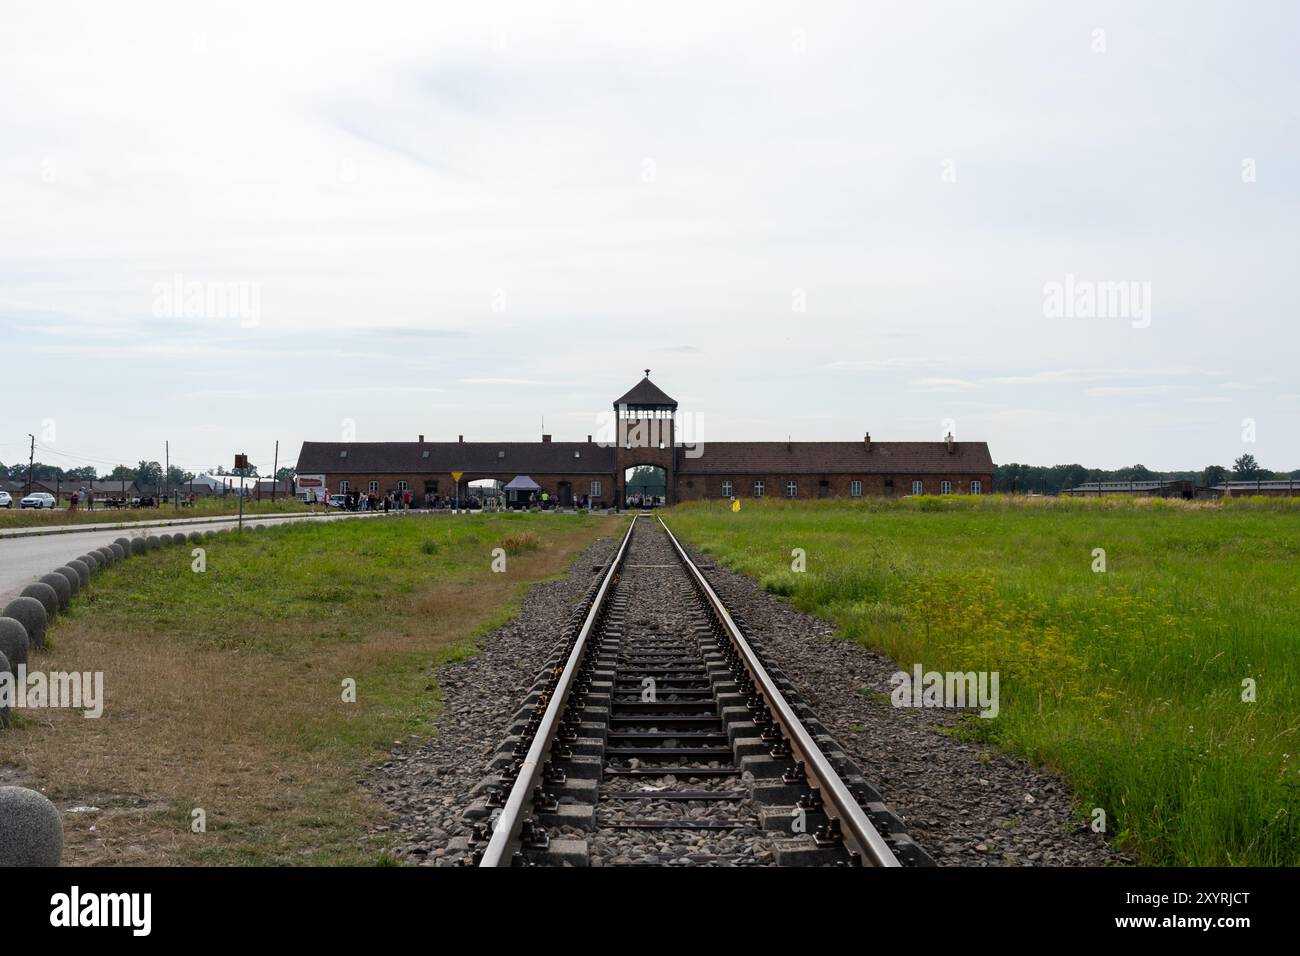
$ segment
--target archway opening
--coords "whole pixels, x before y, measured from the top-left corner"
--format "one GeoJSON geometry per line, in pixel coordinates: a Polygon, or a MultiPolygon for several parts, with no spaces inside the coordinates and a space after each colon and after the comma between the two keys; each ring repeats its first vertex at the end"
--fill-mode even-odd
{"type": "Polygon", "coordinates": [[[496,479],[478,479],[468,482],[467,487],[467,498],[466,505],[472,509],[486,507],[496,507],[503,499],[502,489],[505,483],[496,479]]]}
{"type": "Polygon", "coordinates": [[[667,472],[665,468],[652,465],[639,465],[625,469],[624,506],[629,507],[660,507],[667,503],[667,472]]]}

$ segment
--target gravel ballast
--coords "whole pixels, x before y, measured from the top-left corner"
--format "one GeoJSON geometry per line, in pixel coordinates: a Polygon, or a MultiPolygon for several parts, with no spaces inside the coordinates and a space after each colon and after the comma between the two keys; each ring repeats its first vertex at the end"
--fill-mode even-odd
{"type": "MultiPolygon", "coordinates": [[[[1036,865],[1096,865],[1124,861],[1072,810],[1070,789],[1062,780],[994,750],[947,733],[963,718],[954,710],[895,708],[889,702],[890,676],[900,669],[894,661],[850,641],[835,638],[833,625],[803,613],[762,590],[757,583],[693,554],[748,636],[762,642],[764,656],[784,669],[819,719],[882,794],[889,808],[904,820],[911,835],[940,865],[975,866],[1036,865]]],[[[476,798],[470,791],[480,782],[515,713],[598,570],[616,552],[616,539],[600,539],[575,561],[567,578],[533,586],[514,620],[483,638],[476,656],[447,666],[436,674],[444,697],[433,740],[414,748],[400,747],[367,780],[395,815],[379,831],[398,835],[393,849],[406,862],[432,864],[445,855],[448,840],[469,830],[461,814],[476,798]]]]}
{"type": "Polygon", "coordinates": [[[890,701],[890,677],[901,669],[896,662],[853,641],[834,637],[834,625],[803,612],[764,591],[756,581],[716,565],[709,557],[688,549],[720,597],[741,620],[742,632],[765,643],[765,654],[776,660],[801,691],[807,703],[905,823],[911,836],[941,865],[972,866],[1019,865],[1091,866],[1124,861],[1071,810],[1071,790],[1064,781],[986,746],[945,734],[961,722],[963,713],[953,709],[895,708],[890,701]]]}

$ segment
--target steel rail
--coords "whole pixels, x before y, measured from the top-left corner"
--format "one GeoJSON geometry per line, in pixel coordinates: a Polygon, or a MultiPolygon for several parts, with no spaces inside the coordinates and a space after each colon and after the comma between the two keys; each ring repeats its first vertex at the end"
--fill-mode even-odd
{"type": "Polygon", "coordinates": [[[576,639],[507,799],[493,827],[491,838],[481,857],[479,867],[511,866],[513,862],[513,852],[527,815],[524,811],[531,801],[545,761],[545,757],[554,742],[561,716],[567,704],[576,675],[581,665],[589,638],[624,559],[638,518],[634,516],[618,550],[601,583],[576,639]]]}
{"type": "Polygon", "coordinates": [[[884,867],[901,867],[901,862],[868,817],[775,683],[737,626],[721,600],[660,516],[659,521],[684,566],[698,584],[708,603],[717,615],[774,718],[788,739],[794,759],[802,761],[811,784],[819,788],[827,816],[839,821],[843,839],[863,863],[884,867]]]}

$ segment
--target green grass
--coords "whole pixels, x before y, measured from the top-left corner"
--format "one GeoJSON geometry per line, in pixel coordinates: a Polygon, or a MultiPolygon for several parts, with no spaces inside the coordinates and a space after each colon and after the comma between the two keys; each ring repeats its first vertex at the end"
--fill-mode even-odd
{"type": "Polygon", "coordinates": [[[887,653],[908,669],[919,661],[927,670],[1000,671],[1001,711],[996,719],[970,721],[979,738],[1064,774],[1075,788],[1080,813],[1104,807],[1111,836],[1143,863],[1177,865],[1300,865],[1300,573],[1300,504],[1284,499],[1236,499],[1221,505],[1161,501],[976,498],[963,496],[886,501],[794,503],[745,501],[739,514],[715,502],[677,507],[668,519],[673,530],[726,565],[760,580],[766,589],[834,622],[842,635],[887,653]],[[807,572],[791,572],[793,548],[807,551],[807,572]],[[1257,682],[1257,702],[1242,701],[1244,678],[1257,682]],[[1106,573],[1092,571],[1095,547],[1106,550],[1106,573]]]}

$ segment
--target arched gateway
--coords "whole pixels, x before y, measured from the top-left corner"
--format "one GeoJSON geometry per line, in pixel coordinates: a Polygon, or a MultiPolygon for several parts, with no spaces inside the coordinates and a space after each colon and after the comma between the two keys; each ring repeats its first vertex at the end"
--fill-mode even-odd
{"type": "Polygon", "coordinates": [[[928,494],[979,494],[992,492],[993,466],[987,443],[954,441],[874,442],[868,432],[860,442],[707,442],[692,434],[693,443],[679,442],[678,403],[651,381],[648,368],[643,378],[613,403],[615,434],[581,442],[553,442],[549,434],[536,442],[426,442],[422,434],[416,442],[304,442],[297,465],[298,478],[330,493],[412,491],[418,507],[487,479],[505,483],[526,474],[547,494],[547,500],[565,507],[622,507],[628,471],[644,465],[663,470],[667,504],[693,499],[783,497],[800,499],[928,494]]]}

